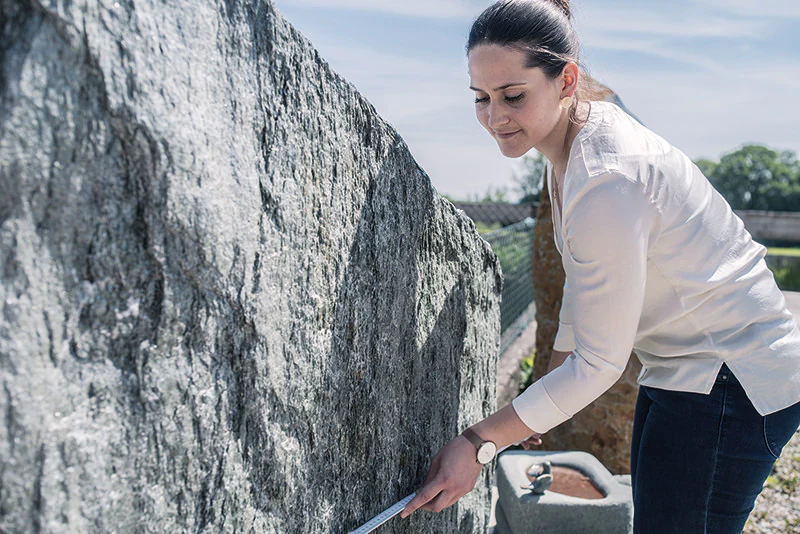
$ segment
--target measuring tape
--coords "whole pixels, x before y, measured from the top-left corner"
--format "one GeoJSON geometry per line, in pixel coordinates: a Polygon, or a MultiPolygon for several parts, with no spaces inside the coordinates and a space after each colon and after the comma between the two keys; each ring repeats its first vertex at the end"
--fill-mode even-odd
{"type": "MultiPolygon", "coordinates": [[[[357,529],[348,533],[349,534],[368,534],[402,511],[409,502],[413,499],[417,492],[415,492],[401,500],[374,517],[366,523],[357,529]]],[[[519,445],[522,441],[505,446],[495,453],[498,454],[513,445],[519,445]]]]}
{"type": "Polygon", "coordinates": [[[388,508],[354,531],[352,531],[348,534],[366,534],[371,532],[378,527],[386,522],[393,517],[401,512],[405,507],[415,496],[417,492],[415,492],[388,508]]]}

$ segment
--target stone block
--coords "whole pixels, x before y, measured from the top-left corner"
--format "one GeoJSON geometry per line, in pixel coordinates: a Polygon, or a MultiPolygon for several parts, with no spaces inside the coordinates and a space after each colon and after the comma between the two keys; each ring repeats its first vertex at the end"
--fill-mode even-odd
{"type": "MultiPolygon", "coordinates": [[[[81,0],[59,1],[0,0],[0,435],[0,532],[345,533],[421,486],[435,451],[465,428],[494,412],[502,276],[497,258],[469,219],[438,194],[400,136],[350,84],[333,71],[309,42],[282,17],[270,0],[81,0]]],[[[485,532],[489,522],[490,468],[472,492],[440,514],[420,512],[405,520],[395,519],[380,532],[485,532]]]]}
{"type": "Polygon", "coordinates": [[[495,515],[496,525],[493,532],[490,534],[512,534],[508,521],[502,508],[498,502],[498,504],[495,510],[495,515]]]}

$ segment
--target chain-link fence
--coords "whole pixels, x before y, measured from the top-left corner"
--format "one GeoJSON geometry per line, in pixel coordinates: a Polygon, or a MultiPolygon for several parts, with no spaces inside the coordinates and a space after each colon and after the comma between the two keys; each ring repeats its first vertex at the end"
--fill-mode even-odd
{"type": "MultiPolygon", "coordinates": [[[[531,319],[529,311],[534,300],[534,292],[532,280],[532,254],[535,220],[529,217],[518,223],[484,234],[483,238],[491,245],[500,262],[504,277],[504,282],[501,305],[501,334],[504,340],[504,345],[510,343],[516,336],[504,335],[512,325],[524,328],[531,319]],[[518,324],[525,321],[524,325],[518,324]]],[[[506,346],[501,346],[501,353],[505,350],[506,346]]]]}

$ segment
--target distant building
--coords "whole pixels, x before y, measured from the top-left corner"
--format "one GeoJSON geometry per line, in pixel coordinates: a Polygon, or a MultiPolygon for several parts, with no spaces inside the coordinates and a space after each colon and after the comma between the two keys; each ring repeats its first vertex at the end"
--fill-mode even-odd
{"type": "Polygon", "coordinates": [[[455,207],[464,211],[466,215],[474,221],[483,223],[487,225],[498,224],[504,227],[517,223],[529,217],[535,218],[537,208],[537,204],[533,203],[527,203],[515,204],[492,202],[453,202],[455,207]]]}

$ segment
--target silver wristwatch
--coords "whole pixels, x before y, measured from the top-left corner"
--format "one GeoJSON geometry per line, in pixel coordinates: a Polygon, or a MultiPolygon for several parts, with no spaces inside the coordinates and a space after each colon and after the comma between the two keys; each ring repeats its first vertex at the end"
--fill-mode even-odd
{"type": "Polygon", "coordinates": [[[470,428],[466,428],[461,434],[468,439],[477,449],[477,456],[476,461],[483,465],[490,463],[495,456],[497,448],[494,442],[489,441],[485,441],[477,435],[477,433],[470,428]]]}

